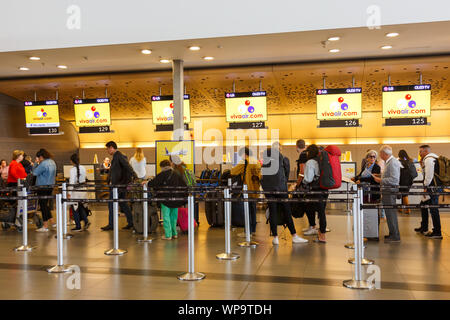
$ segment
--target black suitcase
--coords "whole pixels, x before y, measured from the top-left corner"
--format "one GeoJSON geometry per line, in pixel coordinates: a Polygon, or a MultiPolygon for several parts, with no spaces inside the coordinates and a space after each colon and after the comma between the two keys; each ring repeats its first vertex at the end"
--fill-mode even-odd
{"type": "MultiPolygon", "coordinates": [[[[142,202],[134,202],[132,205],[132,210],[133,226],[137,234],[143,234],[143,207],[142,202]]],[[[148,207],[148,232],[151,233],[156,232],[159,222],[159,218],[157,212],[157,207],[149,204],[148,207]]]]}
{"type": "MultiPolygon", "coordinates": [[[[222,201],[205,201],[205,214],[208,224],[212,227],[220,227],[224,226],[224,205],[222,201]]],[[[205,198],[218,198],[221,196],[217,193],[208,193],[205,198]]]]}
{"type": "Polygon", "coordinates": [[[231,222],[232,226],[237,227],[245,227],[245,223],[244,202],[242,201],[238,201],[240,202],[232,202],[231,209],[231,222]]]}

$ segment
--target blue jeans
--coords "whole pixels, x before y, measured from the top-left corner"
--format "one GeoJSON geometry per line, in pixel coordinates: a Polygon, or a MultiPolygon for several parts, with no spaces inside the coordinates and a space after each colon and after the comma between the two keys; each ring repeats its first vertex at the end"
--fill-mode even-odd
{"type": "Polygon", "coordinates": [[[81,203],[78,203],[78,206],[76,211],[73,205],[72,208],[73,216],[76,226],[77,229],[81,229],[81,221],[82,219],[85,223],[85,226],[88,222],[87,214],[86,210],[81,203]]]}
{"type": "MultiPolygon", "coordinates": [[[[119,202],[119,206],[121,210],[125,213],[128,224],[132,226],[133,224],[132,215],[131,210],[127,202],[119,202]]],[[[113,227],[113,203],[109,201],[108,205],[109,213],[109,226],[113,227]]],[[[125,199],[126,197],[126,191],[118,191],[118,199],[125,199]]],[[[113,199],[113,195],[112,190],[111,190],[109,199],[113,199]]]]}

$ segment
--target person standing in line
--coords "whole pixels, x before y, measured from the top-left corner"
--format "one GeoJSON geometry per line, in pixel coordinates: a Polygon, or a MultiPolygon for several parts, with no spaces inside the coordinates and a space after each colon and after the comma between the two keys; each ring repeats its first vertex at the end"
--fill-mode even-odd
{"type": "MultiPolygon", "coordinates": [[[[241,181],[247,185],[249,191],[260,191],[261,171],[261,165],[256,159],[252,157],[252,153],[248,146],[239,150],[239,156],[244,160],[239,162],[236,166],[231,169],[231,176],[241,176],[241,181]]],[[[248,201],[249,210],[250,230],[251,235],[255,235],[257,222],[256,221],[256,201],[248,201]]],[[[257,198],[260,196],[257,194],[249,194],[248,197],[251,198],[257,198]]],[[[241,233],[237,235],[244,238],[246,233],[241,233]]]]}
{"type": "MultiPolygon", "coordinates": [[[[439,168],[434,168],[440,164],[437,162],[438,156],[434,153],[431,152],[431,147],[428,145],[422,145],[419,149],[424,178],[423,182],[424,184],[425,191],[431,194],[422,197],[421,205],[439,205],[439,195],[433,195],[432,192],[437,190],[429,187],[434,187],[438,186],[438,182],[434,176],[434,172],[438,171],[439,168]]],[[[420,227],[414,229],[415,231],[423,234],[432,239],[443,239],[441,231],[441,222],[438,208],[421,208],[422,218],[420,227]],[[433,224],[433,232],[428,232],[428,210],[430,213],[433,224]]]]}
{"type": "MultiPolygon", "coordinates": [[[[307,153],[307,157],[308,161],[306,162],[305,169],[304,177],[302,182],[305,186],[305,188],[314,191],[323,191],[319,185],[320,172],[319,165],[319,149],[314,143],[306,149],[307,153]]],[[[326,243],[326,239],[325,236],[327,224],[326,219],[326,214],[325,212],[328,196],[327,194],[323,195],[314,195],[309,197],[313,199],[322,200],[321,202],[314,203],[308,204],[309,210],[307,210],[313,214],[318,213],[319,223],[320,228],[316,233],[310,232],[304,235],[309,235],[318,234],[318,242],[326,243]]]]}
{"type": "MultiPolygon", "coordinates": [[[[296,175],[297,179],[296,190],[300,190],[305,171],[305,166],[308,159],[306,149],[306,144],[303,139],[299,139],[296,143],[296,150],[299,154],[299,158],[296,160],[297,166],[296,175]]],[[[309,223],[309,227],[302,229],[304,235],[312,235],[317,234],[315,216],[315,212],[309,209],[311,206],[306,206],[307,210],[305,212],[309,223]]]]}
{"type": "Polygon", "coordinates": [[[373,178],[372,174],[379,176],[381,171],[380,166],[376,163],[377,155],[377,151],[369,149],[365,157],[364,165],[361,170],[361,172],[354,178],[351,179],[357,184],[365,183],[370,186],[364,187],[364,203],[376,203],[380,198],[380,194],[373,194],[370,192],[379,192],[379,187],[375,186],[380,184],[373,178]]]}
{"type": "Polygon", "coordinates": [[[21,163],[23,159],[24,153],[22,150],[14,150],[11,163],[10,163],[8,167],[7,184],[8,187],[17,187],[18,179],[24,179],[28,176],[22,164],[21,163]]]}
{"type": "Polygon", "coordinates": [[[32,174],[33,166],[32,160],[30,156],[25,154],[24,155],[22,162],[21,162],[27,174],[32,174]]]}
{"type": "MultiPolygon", "coordinates": [[[[155,195],[159,198],[169,198],[174,196],[174,194],[170,192],[170,188],[186,187],[186,184],[180,175],[175,172],[170,161],[168,160],[164,160],[160,162],[161,172],[153,179],[148,182],[148,187],[156,190],[157,191],[167,191],[165,192],[159,192],[155,195]]],[[[161,212],[163,219],[163,224],[165,235],[160,239],[165,240],[178,239],[177,225],[178,213],[178,209],[186,204],[186,201],[170,201],[161,201],[161,212]]],[[[180,193],[176,193],[176,197],[181,197],[180,193]]]]}
{"type": "MultiPolygon", "coordinates": [[[[398,190],[400,179],[400,169],[401,165],[398,159],[395,158],[392,154],[392,147],[385,145],[379,150],[380,157],[385,163],[385,167],[382,173],[381,178],[372,173],[372,175],[376,181],[380,183],[382,196],[381,200],[383,205],[396,205],[396,196],[395,194],[398,190]]],[[[389,230],[389,235],[385,235],[385,242],[400,242],[400,234],[398,225],[397,210],[395,209],[385,209],[386,217],[389,230]]]]}
{"type": "MultiPolygon", "coordinates": [[[[38,196],[51,196],[53,191],[53,185],[55,184],[56,172],[56,164],[52,158],[52,155],[45,149],[40,149],[36,154],[36,159],[35,164],[33,168],[33,175],[37,177],[36,180],[36,186],[40,188],[36,191],[38,196]]],[[[43,226],[35,231],[40,232],[48,232],[49,230],[48,226],[49,222],[52,224],[52,215],[50,205],[50,199],[40,199],[38,201],[42,214],[43,226]]]]}
{"type": "MultiPolygon", "coordinates": [[[[283,156],[279,153],[277,149],[267,148],[263,154],[262,177],[261,185],[262,185],[264,191],[268,192],[273,191],[281,191],[286,192],[288,191],[285,173],[283,166],[283,156]]],[[[287,225],[292,236],[292,243],[305,243],[309,240],[301,238],[297,235],[294,223],[292,217],[290,204],[284,201],[280,203],[270,201],[268,204],[269,208],[269,217],[270,227],[273,238],[272,244],[275,245],[279,244],[277,229],[279,216],[278,211],[278,205],[282,206],[284,210],[282,212],[283,220],[287,225]]],[[[289,195],[285,194],[266,194],[267,199],[287,199],[289,195]]]]}
{"type": "MultiPolygon", "coordinates": [[[[68,186],[68,199],[87,199],[87,193],[82,191],[78,191],[76,189],[85,188],[86,176],[86,170],[84,166],[80,165],[79,158],[77,154],[73,154],[70,159],[73,166],[70,171],[69,185],[77,185],[75,186],[68,186]]],[[[87,210],[81,201],[73,202],[68,205],[72,205],[73,215],[75,223],[75,228],[71,229],[71,230],[76,232],[80,232],[89,228],[90,224],[88,220],[87,214],[87,210]],[[80,220],[84,220],[84,229],[81,228],[81,224],[80,220]]]]}
{"type": "Polygon", "coordinates": [[[146,158],[144,155],[142,148],[137,148],[135,153],[131,159],[130,160],[130,164],[136,174],[136,175],[138,179],[137,183],[142,183],[146,176],[146,158]]]}
{"type": "MultiPolygon", "coordinates": [[[[108,179],[108,183],[112,185],[126,185],[132,182],[133,178],[135,175],[134,171],[131,167],[126,158],[118,149],[117,144],[113,141],[109,141],[106,145],[108,154],[113,157],[109,171],[108,179]]],[[[131,210],[127,202],[119,202],[119,206],[126,216],[128,225],[123,228],[125,230],[129,230],[133,229],[133,223],[131,210]]],[[[101,228],[104,231],[113,230],[113,221],[114,217],[113,206],[113,202],[108,202],[109,216],[109,224],[101,228]]],[[[126,199],[126,190],[123,188],[118,188],[118,199],[126,199]]],[[[109,199],[113,199],[113,190],[111,187],[109,199]]]]}
{"type": "Polygon", "coordinates": [[[6,160],[2,159],[1,161],[0,170],[2,182],[2,186],[5,186],[7,184],[8,174],[9,167],[6,160]]]}
{"type": "MultiPolygon", "coordinates": [[[[409,156],[405,150],[400,150],[398,154],[398,158],[401,164],[400,177],[400,187],[401,185],[400,192],[409,192],[414,180],[417,176],[417,171],[412,159],[409,156]]],[[[402,205],[409,205],[408,195],[402,195],[401,197],[402,201],[402,205]]],[[[398,212],[406,214],[410,214],[410,209],[399,209],[398,212]]]]}

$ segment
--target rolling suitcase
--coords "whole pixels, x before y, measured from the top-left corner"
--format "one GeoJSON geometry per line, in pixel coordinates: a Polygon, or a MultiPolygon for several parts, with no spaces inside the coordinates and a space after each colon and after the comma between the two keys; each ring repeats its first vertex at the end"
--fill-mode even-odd
{"type": "Polygon", "coordinates": [[[363,236],[368,239],[379,239],[379,222],[378,209],[364,209],[363,212],[363,236]]]}
{"type": "MultiPolygon", "coordinates": [[[[224,206],[222,201],[205,201],[205,214],[208,224],[212,227],[220,227],[224,226],[224,206]]],[[[220,196],[216,193],[209,193],[205,196],[208,197],[217,198],[220,196]]]]}
{"type": "Polygon", "coordinates": [[[245,202],[232,202],[231,209],[231,222],[232,226],[237,227],[244,227],[245,225],[244,203],[245,202]]]}
{"type": "MultiPolygon", "coordinates": [[[[184,232],[188,231],[188,217],[189,219],[188,213],[188,209],[186,208],[180,207],[182,208],[178,208],[178,216],[177,223],[179,226],[182,232],[184,232]]],[[[197,224],[194,218],[194,228],[197,227],[197,224]]]]}
{"type": "MultiPolygon", "coordinates": [[[[132,205],[132,210],[133,226],[136,233],[141,234],[143,233],[143,208],[141,202],[134,202],[132,205]]],[[[152,205],[148,205],[148,232],[151,233],[156,232],[159,222],[159,220],[156,207],[152,205]]]]}

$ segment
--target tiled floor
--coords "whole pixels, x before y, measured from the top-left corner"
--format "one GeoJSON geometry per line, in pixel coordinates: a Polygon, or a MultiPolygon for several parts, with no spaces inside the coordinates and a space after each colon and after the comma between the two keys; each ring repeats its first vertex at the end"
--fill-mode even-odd
{"type": "MultiPolygon", "coordinates": [[[[64,253],[65,263],[81,266],[81,288],[69,290],[67,284],[69,274],[48,274],[45,270],[47,266],[56,264],[56,245],[55,232],[40,234],[34,232],[34,226],[30,227],[29,242],[37,247],[32,253],[19,253],[12,250],[21,243],[22,236],[15,230],[0,231],[0,299],[168,299],[172,300],[189,299],[431,299],[450,299],[450,246],[448,213],[442,213],[444,240],[430,240],[416,234],[412,229],[420,223],[418,215],[399,217],[402,239],[401,244],[389,244],[369,242],[366,249],[366,256],[374,260],[381,270],[381,288],[368,291],[353,290],[343,287],[342,281],[353,278],[353,268],[347,261],[354,252],[343,247],[351,240],[351,230],[347,230],[347,217],[332,209],[328,217],[328,225],[332,230],[327,236],[328,244],[309,243],[292,245],[289,233],[280,229],[280,245],[273,248],[263,213],[258,215],[257,239],[261,245],[253,249],[238,247],[240,228],[232,231],[232,251],[241,255],[237,261],[219,261],[214,255],[224,251],[224,229],[209,228],[204,217],[195,236],[195,269],[206,274],[205,280],[194,282],[182,282],[175,278],[177,274],[187,271],[188,258],[187,251],[187,235],[181,235],[178,240],[170,241],[157,240],[147,244],[136,243],[136,236],[128,231],[120,231],[120,247],[129,250],[124,256],[105,256],[103,252],[112,246],[113,232],[100,232],[99,227],[105,224],[108,217],[104,207],[97,207],[91,220],[93,224],[88,232],[78,233],[71,240],[64,240],[65,248],[64,253]]],[[[307,225],[306,218],[295,220],[298,232],[307,225]]],[[[383,220],[381,227],[383,235],[387,227],[383,220]]],[[[121,218],[121,224],[125,224],[125,219],[121,218]]]]}

